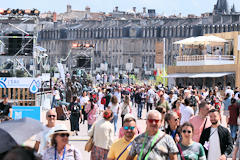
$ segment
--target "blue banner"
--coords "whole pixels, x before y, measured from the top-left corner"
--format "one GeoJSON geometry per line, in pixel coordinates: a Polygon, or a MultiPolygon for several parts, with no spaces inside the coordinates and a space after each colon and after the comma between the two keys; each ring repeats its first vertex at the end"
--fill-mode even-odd
{"type": "Polygon", "coordinates": [[[12,106],[13,113],[12,118],[16,120],[17,119],[21,119],[27,117],[35,119],[40,121],[41,119],[41,107],[39,106],[12,106]]]}

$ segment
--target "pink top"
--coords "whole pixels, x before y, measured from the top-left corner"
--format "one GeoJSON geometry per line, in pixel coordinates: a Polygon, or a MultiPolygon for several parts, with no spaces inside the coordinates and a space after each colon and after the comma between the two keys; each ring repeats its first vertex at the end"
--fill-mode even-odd
{"type": "Polygon", "coordinates": [[[85,108],[85,112],[88,113],[88,117],[87,118],[88,124],[92,125],[96,120],[97,117],[96,114],[98,108],[96,104],[94,104],[94,106],[92,110],[91,109],[91,103],[88,103],[85,108]]]}
{"type": "MultiPolygon", "coordinates": [[[[198,115],[191,117],[189,121],[194,127],[193,141],[198,142],[199,142],[201,134],[203,130],[204,125],[206,118],[202,119],[204,118],[202,118],[198,115]]],[[[207,117],[207,123],[206,121],[205,129],[211,126],[211,122],[209,117],[207,117]]]]}

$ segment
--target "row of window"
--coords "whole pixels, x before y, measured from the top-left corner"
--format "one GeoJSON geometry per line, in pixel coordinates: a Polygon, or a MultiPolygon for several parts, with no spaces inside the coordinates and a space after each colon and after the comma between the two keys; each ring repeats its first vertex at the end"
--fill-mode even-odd
{"type": "Polygon", "coordinates": [[[128,27],[126,28],[122,28],[116,29],[112,28],[108,29],[103,28],[93,29],[77,29],[71,30],[73,29],[66,30],[68,29],[54,30],[44,30],[39,32],[40,40],[55,39],[68,39],[72,40],[77,39],[88,39],[109,38],[134,37],[188,37],[201,35],[205,33],[215,33],[222,32],[239,31],[240,29],[240,25],[238,24],[230,24],[228,25],[221,25],[187,26],[173,26],[175,27],[170,26],[168,27],[164,26],[160,27],[140,28],[136,28],[132,29],[128,27]]]}

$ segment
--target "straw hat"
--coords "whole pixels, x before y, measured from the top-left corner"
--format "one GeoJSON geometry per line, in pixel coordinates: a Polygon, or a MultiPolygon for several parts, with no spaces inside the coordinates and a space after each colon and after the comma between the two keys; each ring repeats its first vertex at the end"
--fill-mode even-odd
{"type": "Polygon", "coordinates": [[[57,134],[66,133],[68,133],[70,136],[70,131],[68,131],[67,127],[63,124],[59,124],[55,126],[51,132],[50,136],[52,139],[53,135],[57,134]]]}

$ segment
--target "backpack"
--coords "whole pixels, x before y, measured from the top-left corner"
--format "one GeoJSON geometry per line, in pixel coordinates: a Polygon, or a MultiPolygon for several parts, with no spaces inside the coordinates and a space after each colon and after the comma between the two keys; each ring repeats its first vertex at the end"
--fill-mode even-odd
{"type": "Polygon", "coordinates": [[[101,104],[104,105],[106,104],[106,97],[102,97],[101,100],[101,104]]]}
{"type": "Polygon", "coordinates": [[[195,106],[193,107],[197,106],[197,101],[195,96],[191,96],[190,101],[190,106],[195,106]]]}

